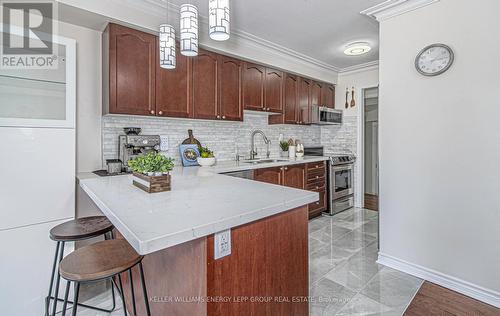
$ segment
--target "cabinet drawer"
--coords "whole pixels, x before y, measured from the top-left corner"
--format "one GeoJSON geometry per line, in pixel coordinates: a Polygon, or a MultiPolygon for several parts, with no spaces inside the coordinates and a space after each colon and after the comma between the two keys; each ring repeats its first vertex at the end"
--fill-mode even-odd
{"type": "Polygon", "coordinates": [[[323,192],[319,192],[319,201],[309,204],[308,208],[309,212],[309,213],[314,212],[320,212],[325,210],[326,208],[326,191],[321,191],[323,192]]]}
{"type": "Polygon", "coordinates": [[[325,161],[318,161],[320,162],[308,163],[307,165],[307,169],[308,171],[312,171],[318,169],[325,168],[325,161]]]}
{"type": "Polygon", "coordinates": [[[324,183],[326,182],[326,178],[325,175],[316,175],[310,178],[308,174],[308,178],[306,184],[306,185],[320,183],[324,183]]]}
{"type": "Polygon", "coordinates": [[[325,168],[319,168],[317,169],[307,170],[307,176],[308,180],[316,179],[320,177],[325,177],[326,173],[326,172],[325,168]]]}
{"type": "Polygon", "coordinates": [[[319,183],[315,183],[307,184],[306,189],[307,190],[317,192],[327,191],[326,190],[325,182],[317,182],[319,183]]]}

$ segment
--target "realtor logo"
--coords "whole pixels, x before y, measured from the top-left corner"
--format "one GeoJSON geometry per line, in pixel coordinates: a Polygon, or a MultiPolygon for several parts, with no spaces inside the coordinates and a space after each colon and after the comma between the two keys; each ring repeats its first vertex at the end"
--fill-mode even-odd
{"type": "Polygon", "coordinates": [[[54,53],[54,46],[53,42],[55,17],[55,3],[51,2],[37,2],[33,0],[29,2],[21,1],[0,1],[2,13],[2,45],[1,68],[6,69],[50,69],[57,68],[57,57],[54,53]]]}

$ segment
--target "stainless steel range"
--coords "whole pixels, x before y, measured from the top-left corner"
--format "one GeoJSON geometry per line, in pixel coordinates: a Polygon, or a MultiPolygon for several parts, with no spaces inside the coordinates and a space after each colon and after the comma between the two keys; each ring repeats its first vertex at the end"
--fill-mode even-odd
{"type": "Polygon", "coordinates": [[[354,185],[353,181],[354,177],[354,164],[356,157],[351,154],[325,154],[323,147],[310,147],[305,149],[305,155],[314,156],[329,156],[330,160],[328,176],[328,208],[325,214],[329,215],[333,215],[351,208],[354,206],[354,185]]]}

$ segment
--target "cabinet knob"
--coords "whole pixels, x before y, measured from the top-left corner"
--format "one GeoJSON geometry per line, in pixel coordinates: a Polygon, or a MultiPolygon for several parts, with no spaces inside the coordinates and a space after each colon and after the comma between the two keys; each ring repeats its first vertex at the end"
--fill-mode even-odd
{"type": "Polygon", "coordinates": [[[161,111],[158,112],[159,115],[163,115],[163,112],[161,111]]]}
{"type": "Polygon", "coordinates": [[[268,111],[270,111],[270,108],[265,109],[268,111]]]}
{"type": "Polygon", "coordinates": [[[319,186],[316,186],[317,191],[319,188],[319,186]]]}
{"type": "Polygon", "coordinates": [[[319,176],[316,176],[316,179],[319,179],[319,176]]]}
{"type": "Polygon", "coordinates": [[[286,167],[284,167],[284,170],[288,170],[288,168],[286,167]]]}
{"type": "Polygon", "coordinates": [[[153,115],[156,113],[154,112],[156,111],[152,110],[151,109],[150,114],[154,114],[153,115]]]}
{"type": "Polygon", "coordinates": [[[226,118],[223,114],[222,119],[226,119],[226,118]]]}
{"type": "Polygon", "coordinates": [[[319,205],[320,204],[319,200],[317,203],[316,201],[316,205],[319,205]]]}
{"type": "Polygon", "coordinates": [[[216,119],[220,119],[220,115],[215,116],[218,118],[216,119]]]}

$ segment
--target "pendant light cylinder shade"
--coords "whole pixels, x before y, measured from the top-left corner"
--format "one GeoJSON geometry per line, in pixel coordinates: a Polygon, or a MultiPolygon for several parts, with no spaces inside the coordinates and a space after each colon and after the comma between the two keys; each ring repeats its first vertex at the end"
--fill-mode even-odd
{"type": "Polygon", "coordinates": [[[174,27],[168,24],[160,24],[159,37],[160,61],[160,67],[166,69],[175,69],[176,65],[176,52],[175,31],[174,27]]]}
{"type": "Polygon", "coordinates": [[[223,41],[229,39],[230,35],[230,15],[229,0],[209,0],[209,35],[211,39],[218,41],[223,41]]]}
{"type": "Polygon", "coordinates": [[[196,6],[189,4],[183,4],[180,8],[180,51],[182,55],[189,56],[198,56],[198,10],[196,6]]]}

